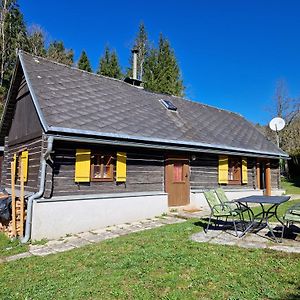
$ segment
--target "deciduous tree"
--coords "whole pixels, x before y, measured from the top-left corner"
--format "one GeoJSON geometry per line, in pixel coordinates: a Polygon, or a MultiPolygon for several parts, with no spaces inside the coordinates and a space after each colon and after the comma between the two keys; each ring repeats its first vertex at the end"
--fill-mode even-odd
{"type": "Polygon", "coordinates": [[[72,49],[70,50],[65,49],[64,45],[62,41],[54,41],[50,43],[47,53],[47,57],[50,59],[55,61],[61,63],[68,65],[73,65],[74,53],[72,49]]]}
{"type": "Polygon", "coordinates": [[[27,39],[28,45],[28,51],[33,54],[38,56],[45,57],[47,52],[45,46],[45,33],[40,26],[36,25],[29,26],[27,39]]]}

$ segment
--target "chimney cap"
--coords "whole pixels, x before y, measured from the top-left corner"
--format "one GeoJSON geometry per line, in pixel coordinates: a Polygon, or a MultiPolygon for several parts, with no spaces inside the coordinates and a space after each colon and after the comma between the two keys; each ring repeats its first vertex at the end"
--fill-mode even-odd
{"type": "Polygon", "coordinates": [[[134,47],[131,51],[133,53],[138,53],[139,52],[138,48],[134,47]]]}

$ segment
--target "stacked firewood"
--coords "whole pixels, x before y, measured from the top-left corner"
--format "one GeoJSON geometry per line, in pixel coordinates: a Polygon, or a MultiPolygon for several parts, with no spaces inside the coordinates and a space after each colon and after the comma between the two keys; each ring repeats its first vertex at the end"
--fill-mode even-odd
{"type": "MultiPolygon", "coordinates": [[[[17,200],[16,198],[16,225],[15,223],[16,232],[14,232],[13,220],[6,221],[4,220],[0,221],[0,232],[4,232],[8,237],[12,238],[16,236],[16,235],[21,237],[23,236],[23,232],[21,232],[22,228],[21,223],[21,203],[18,198],[17,200]]],[[[25,217],[26,215],[26,210],[25,212],[25,217]]]]}

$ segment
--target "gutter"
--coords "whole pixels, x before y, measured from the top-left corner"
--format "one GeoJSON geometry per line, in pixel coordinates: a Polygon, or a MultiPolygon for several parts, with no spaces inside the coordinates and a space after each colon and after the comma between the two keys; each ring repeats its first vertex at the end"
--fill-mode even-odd
{"type": "Polygon", "coordinates": [[[32,217],[33,203],[34,200],[39,198],[43,195],[45,188],[46,171],[47,161],[49,157],[53,147],[54,136],[49,136],[47,141],[48,141],[47,149],[44,155],[43,156],[41,164],[41,170],[40,183],[39,192],[35,193],[28,198],[27,205],[27,213],[25,229],[25,234],[23,238],[21,239],[21,243],[26,243],[30,240],[31,236],[32,217]]]}
{"type": "Polygon", "coordinates": [[[287,158],[290,156],[282,151],[282,153],[278,152],[261,151],[259,150],[241,148],[218,144],[211,144],[200,142],[196,142],[175,140],[158,138],[147,137],[136,135],[137,136],[120,133],[107,133],[99,132],[88,130],[83,130],[75,129],[60,127],[50,126],[47,131],[52,134],[58,133],[67,134],[89,136],[93,136],[99,138],[106,139],[117,139],[127,141],[133,143],[155,143],[160,144],[160,147],[164,145],[175,145],[171,147],[173,149],[176,147],[198,147],[210,149],[216,149],[216,151],[221,151],[218,153],[223,153],[226,151],[243,153],[247,155],[252,153],[256,156],[265,157],[287,158]]]}
{"type": "Polygon", "coordinates": [[[235,155],[251,157],[268,158],[273,159],[277,159],[281,157],[275,155],[271,155],[257,154],[249,152],[250,153],[239,151],[222,150],[211,148],[201,148],[196,145],[192,146],[193,145],[187,146],[178,146],[174,145],[166,144],[143,143],[142,141],[136,142],[137,141],[119,140],[109,140],[97,138],[73,136],[55,135],[54,138],[58,141],[64,141],[84,143],[94,144],[109,145],[118,146],[133,147],[137,147],[151,149],[183,151],[187,151],[195,153],[208,153],[228,155],[235,155]]]}

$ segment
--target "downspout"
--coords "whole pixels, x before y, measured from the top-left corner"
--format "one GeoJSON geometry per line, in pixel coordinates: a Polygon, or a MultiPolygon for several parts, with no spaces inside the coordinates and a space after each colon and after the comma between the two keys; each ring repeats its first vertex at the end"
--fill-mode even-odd
{"type": "Polygon", "coordinates": [[[47,164],[47,160],[49,157],[53,147],[54,136],[50,136],[48,139],[48,143],[46,152],[43,156],[41,164],[41,169],[40,184],[39,191],[28,198],[27,205],[27,213],[25,229],[25,234],[23,238],[21,239],[21,243],[26,243],[30,240],[31,236],[32,215],[33,201],[36,199],[40,198],[43,194],[45,189],[46,169],[47,164]]]}

